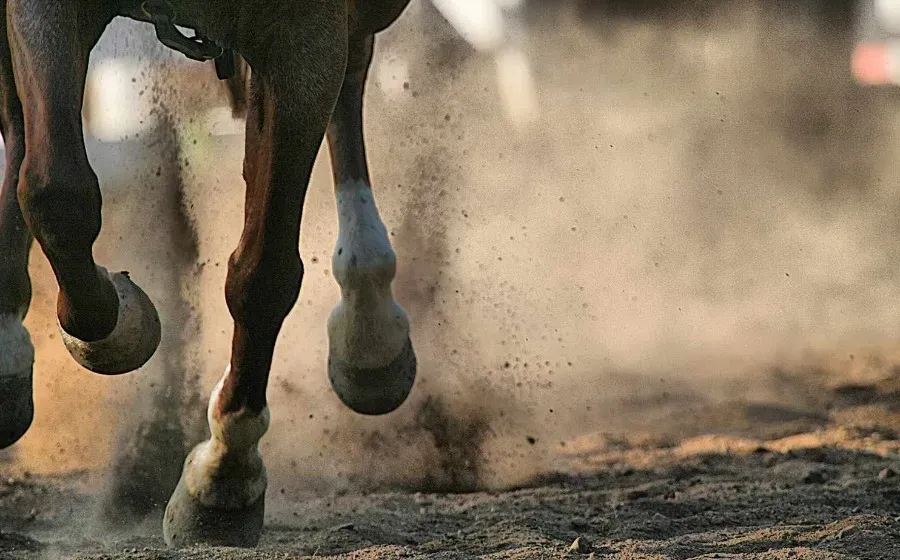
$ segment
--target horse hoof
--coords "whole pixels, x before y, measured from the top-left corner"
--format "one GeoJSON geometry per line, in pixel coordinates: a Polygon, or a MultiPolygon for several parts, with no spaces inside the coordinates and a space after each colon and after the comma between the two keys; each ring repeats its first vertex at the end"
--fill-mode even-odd
{"type": "Polygon", "coordinates": [[[234,510],[206,506],[188,492],[182,479],[177,486],[166,508],[163,531],[166,544],[170,547],[181,548],[197,545],[221,546],[251,548],[256,546],[259,541],[263,528],[265,505],[265,496],[259,497],[255,503],[245,508],[234,510]]]}
{"type": "Polygon", "coordinates": [[[18,316],[0,316],[0,449],[4,449],[12,445],[24,435],[32,424],[34,414],[32,376],[34,359],[34,349],[28,332],[18,316]]]}
{"type": "Polygon", "coordinates": [[[109,275],[119,297],[118,321],[112,333],[102,340],[90,342],[83,341],[69,334],[60,325],[60,331],[67,350],[77,362],[85,368],[95,373],[107,375],[116,375],[131,372],[143,366],[154,354],[161,340],[161,326],[158,314],[151,300],[137,285],[132,282],[126,273],[118,272],[109,275]]]}
{"type": "Polygon", "coordinates": [[[231,459],[224,457],[214,457],[215,453],[209,451],[216,443],[208,441],[201,444],[191,452],[186,462],[184,472],[165,510],[163,532],[166,545],[181,548],[198,545],[240,547],[256,547],[262,533],[265,510],[265,472],[260,459],[248,476],[242,476],[246,471],[231,464],[231,459]]]}
{"type": "Polygon", "coordinates": [[[382,415],[392,412],[401,406],[410,393],[415,382],[417,362],[411,339],[407,342],[397,357],[385,366],[373,368],[356,368],[329,354],[328,369],[329,379],[335,392],[342,402],[355,412],[366,415],[382,415]]]}

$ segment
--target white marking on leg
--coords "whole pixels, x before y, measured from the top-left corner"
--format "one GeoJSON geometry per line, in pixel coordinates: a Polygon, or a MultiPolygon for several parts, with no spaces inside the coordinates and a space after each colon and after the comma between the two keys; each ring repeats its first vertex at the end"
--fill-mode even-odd
{"type": "Polygon", "coordinates": [[[268,429],[270,421],[269,407],[265,407],[260,414],[238,413],[220,417],[215,414],[222,386],[230,370],[230,366],[213,390],[209,402],[207,416],[212,438],[196,446],[186,462],[184,480],[188,493],[206,506],[230,509],[241,509],[254,504],[265,492],[267,484],[267,475],[259,448],[259,442],[268,429]]]}
{"type": "Polygon", "coordinates": [[[217,418],[215,412],[218,406],[221,390],[225,380],[230,375],[230,366],[228,366],[225,373],[212,391],[207,412],[207,417],[211,432],[212,438],[223,444],[229,451],[240,452],[258,449],[258,444],[267,431],[270,423],[270,413],[267,405],[260,413],[255,415],[248,414],[230,415],[224,418],[217,418]]]}
{"type": "Polygon", "coordinates": [[[27,330],[23,325],[20,316],[12,314],[0,315],[0,376],[9,377],[27,377],[31,375],[35,356],[34,348],[27,330]]]}
{"type": "Polygon", "coordinates": [[[351,181],[336,186],[336,193],[339,222],[339,235],[332,262],[333,274],[341,288],[342,300],[334,309],[328,321],[328,330],[332,356],[355,368],[370,369],[388,365],[403,351],[409,336],[409,324],[406,314],[394,299],[391,287],[396,271],[396,256],[391,246],[386,229],[379,215],[371,188],[363,181],[351,181]]]}

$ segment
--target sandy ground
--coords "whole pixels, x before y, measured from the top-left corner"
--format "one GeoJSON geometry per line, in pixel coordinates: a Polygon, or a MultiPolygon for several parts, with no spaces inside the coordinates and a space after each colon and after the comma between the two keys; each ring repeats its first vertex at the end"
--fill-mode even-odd
{"type": "Polygon", "coordinates": [[[711,406],[698,401],[643,407],[657,428],[590,434],[557,445],[556,470],[520,488],[500,492],[432,493],[405,491],[284,496],[283,491],[271,486],[266,532],[258,550],[216,549],[166,550],[158,531],[159,515],[151,515],[145,524],[118,533],[95,523],[91,494],[81,489],[88,475],[4,477],[0,485],[0,557],[14,559],[75,558],[118,559],[215,559],[329,557],[349,558],[553,558],[565,556],[639,560],[660,560],[698,558],[833,560],[843,559],[890,560],[900,556],[900,407],[900,375],[872,385],[839,384],[828,390],[812,384],[804,388],[820,402],[804,409],[740,402],[711,406]],[[568,551],[577,538],[578,552],[568,551]]]}
{"type": "MultiPolygon", "coordinates": [[[[208,133],[195,107],[221,98],[215,81],[192,83],[188,95],[175,79],[120,66],[122,92],[151,101],[133,121],[153,125],[125,138],[91,142],[88,149],[104,190],[104,227],[95,253],[111,269],[127,269],[157,303],[166,326],[161,351],[140,373],[114,379],[86,374],[62,352],[54,321],[55,288],[45,258],[33,252],[34,303],[27,319],[36,347],[36,422],[26,438],[0,455],[0,558],[278,558],[300,556],[556,557],[581,536],[595,558],[900,559],[900,451],[899,306],[900,104],[895,90],[861,90],[850,81],[847,14],[820,3],[725,1],[714,4],[610,2],[586,18],[555,10],[532,14],[532,48],[542,107],[536,127],[516,134],[502,119],[490,60],[474,55],[418,7],[379,40],[366,114],[370,161],[378,199],[399,257],[396,294],[411,316],[421,375],[409,403],[387,418],[361,418],[341,407],[327,385],[325,319],[339,296],[328,268],[337,226],[327,161],[320,157],[307,199],[301,243],[306,269],[303,291],[278,343],[269,391],[274,422],[262,445],[270,475],[268,529],[259,551],[163,550],[158,509],[174,487],[186,449],[204,437],[205,398],[226,364],[231,325],[222,294],[225,260],[239,236],[241,135],[208,133]]],[[[142,42],[126,34],[98,51],[133,54],[142,42]]]]}

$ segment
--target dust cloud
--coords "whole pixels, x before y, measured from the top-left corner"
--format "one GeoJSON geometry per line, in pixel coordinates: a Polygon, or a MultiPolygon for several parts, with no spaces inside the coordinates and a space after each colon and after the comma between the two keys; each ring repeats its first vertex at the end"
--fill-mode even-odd
{"type": "MultiPolygon", "coordinates": [[[[728,399],[781,403],[802,408],[817,397],[802,393],[797,378],[814,377],[825,385],[833,371],[869,379],[890,374],[898,352],[895,328],[900,322],[898,266],[898,95],[892,90],[860,89],[849,77],[850,30],[845,6],[734,1],[726,2],[545,2],[530,9],[530,47],[541,103],[540,119],[521,133],[505,123],[493,79],[493,61],[468,51],[428,6],[415,1],[400,21],[379,39],[366,112],[369,157],[379,205],[400,259],[395,294],[410,314],[421,373],[410,402],[387,418],[361,418],[341,406],[327,384],[325,323],[339,293],[329,271],[337,224],[327,158],[319,157],[307,199],[301,242],[306,271],[301,298],[281,333],[270,381],[272,428],[263,443],[273,497],[396,487],[447,491],[514,486],[554,468],[553,448],[578,434],[652,425],[660,410],[728,399]],[[393,87],[384,68],[406,68],[403,87],[393,87]]],[[[38,351],[36,426],[14,451],[18,466],[38,473],[88,469],[107,479],[106,496],[130,495],[109,473],[156,468],[146,480],[159,485],[141,501],[167,495],[184,451],[203,437],[206,396],[228,362],[231,326],[223,295],[225,265],[242,225],[241,135],[211,132],[205,106],[225,99],[210,69],[207,82],[185,97],[182,79],[148,74],[125,87],[153,88],[154,105],[168,108],[157,129],[133,141],[92,143],[91,154],[105,192],[104,229],[96,251],[104,264],[129,270],[160,306],[167,336],[163,349],[142,372],[116,379],[94,377],[73,366],[61,350],[52,314],[55,288],[42,255],[34,253],[35,298],[29,321],[38,351]],[[155,425],[168,450],[169,463],[129,439],[155,425]]],[[[123,36],[146,35],[147,29],[132,24],[123,36]]]]}

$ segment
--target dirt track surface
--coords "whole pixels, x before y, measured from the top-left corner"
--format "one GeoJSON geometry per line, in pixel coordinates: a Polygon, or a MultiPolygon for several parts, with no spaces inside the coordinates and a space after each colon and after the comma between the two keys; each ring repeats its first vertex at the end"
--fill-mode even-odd
{"type": "Polygon", "coordinates": [[[493,493],[433,494],[417,492],[341,493],[285,497],[270,485],[267,529],[258,550],[213,549],[167,550],[161,540],[158,511],[140,525],[115,532],[93,522],[88,476],[7,478],[0,485],[0,558],[15,560],[54,558],[139,559],[217,559],[327,557],[348,558],[544,558],[565,556],[639,560],[714,558],[773,560],[897,559],[900,555],[900,447],[895,435],[900,428],[900,375],[870,385],[840,383],[818,393],[818,406],[803,410],[759,403],[671,403],[645,409],[658,429],[586,435],[557,445],[557,473],[518,489],[493,493]],[[567,550],[580,536],[584,554],[567,550]]]}
{"type": "Polygon", "coordinates": [[[318,165],[308,199],[302,249],[307,268],[302,301],[287,323],[270,384],[274,423],[262,446],[270,472],[267,530],[258,550],[165,550],[159,512],[115,528],[100,523],[109,494],[125,503],[137,486],[151,499],[169,495],[185,450],[123,456],[117,442],[146,435],[142,427],[165,419],[155,435],[177,432],[177,443],[196,444],[208,393],[227,362],[230,322],[222,295],[225,259],[236,243],[242,196],[240,138],[192,138],[184,130],[144,133],[145,170],[126,141],[92,147],[105,195],[104,235],[97,245],[103,262],[135,272],[174,328],[156,360],[137,377],[108,379],[79,372],[62,351],[55,330],[55,287],[44,258],[34,257],[35,298],[28,320],[37,349],[38,417],[30,434],[0,458],[0,560],[76,558],[153,559],[342,557],[521,558],[560,557],[578,537],[591,544],[574,558],[648,560],[701,559],[900,559],[900,406],[897,229],[900,129],[896,91],[860,90],[847,77],[848,37],[830,21],[776,7],[771,13],[734,0],[746,10],[672,19],[586,24],[554,19],[534,36],[544,115],[537,132],[518,137],[499,122],[491,63],[406,21],[379,43],[380,70],[407,56],[411,86],[394,99],[372,86],[367,135],[380,198],[401,262],[397,292],[413,318],[422,380],[408,406],[381,421],[347,414],[326,386],[324,323],[338,296],[328,268],[336,232],[329,171],[318,165]],[[447,493],[461,487],[496,488],[512,480],[517,489],[487,493],[447,493]],[[183,182],[187,200],[176,200],[169,186],[183,182]],[[168,164],[191,160],[178,174],[168,164]],[[144,468],[128,477],[129,460],[144,468]],[[195,245],[183,230],[197,227],[195,245]],[[166,229],[176,213],[184,224],[166,229]]]}

